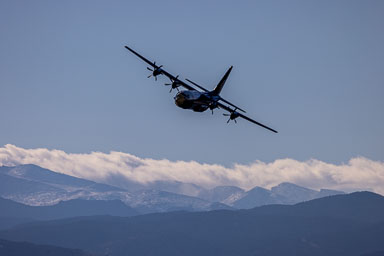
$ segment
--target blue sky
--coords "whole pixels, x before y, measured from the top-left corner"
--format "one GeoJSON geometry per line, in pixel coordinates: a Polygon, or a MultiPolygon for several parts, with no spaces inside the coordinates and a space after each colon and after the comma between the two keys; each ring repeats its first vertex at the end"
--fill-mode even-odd
{"type": "Polygon", "coordinates": [[[195,161],[228,165],[235,163],[249,163],[256,160],[269,161],[282,158],[293,158],[301,161],[313,158],[332,163],[347,162],[351,157],[362,156],[375,160],[384,160],[383,136],[384,124],[384,32],[384,1],[306,1],[297,1],[69,1],[0,1],[0,112],[1,124],[0,145],[12,144],[25,148],[41,148],[58,149],[71,153],[122,151],[145,158],[195,161]],[[162,85],[168,80],[161,77],[158,82],[146,78],[148,72],[144,63],[124,49],[123,45],[128,45],[147,57],[163,65],[166,70],[183,78],[188,78],[212,89],[231,64],[234,68],[222,92],[222,96],[245,109],[249,116],[278,130],[280,134],[275,134],[242,120],[228,126],[219,109],[213,117],[210,112],[196,113],[176,107],[168,88],[162,85]]]}

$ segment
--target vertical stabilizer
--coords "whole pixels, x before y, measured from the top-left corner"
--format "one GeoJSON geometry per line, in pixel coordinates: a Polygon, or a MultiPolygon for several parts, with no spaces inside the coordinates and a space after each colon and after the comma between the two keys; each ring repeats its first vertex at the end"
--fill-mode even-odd
{"type": "Polygon", "coordinates": [[[229,75],[233,67],[232,65],[225,74],[218,84],[212,92],[215,95],[219,95],[229,75]]]}

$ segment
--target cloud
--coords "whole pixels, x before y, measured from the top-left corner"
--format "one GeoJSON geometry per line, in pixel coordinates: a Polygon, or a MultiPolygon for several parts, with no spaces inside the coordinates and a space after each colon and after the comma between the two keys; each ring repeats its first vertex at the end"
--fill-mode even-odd
{"type": "Polygon", "coordinates": [[[136,182],[144,184],[160,180],[168,180],[192,183],[206,187],[213,187],[219,185],[233,185],[248,189],[257,186],[269,188],[282,182],[289,182],[315,189],[325,188],[349,191],[368,189],[384,195],[384,162],[375,161],[362,157],[353,158],[346,164],[336,165],[312,159],[303,162],[291,159],[280,159],[270,163],[258,161],[248,165],[236,164],[230,168],[214,164],[203,164],[193,161],[189,162],[181,161],[157,160],[145,158],[143,159],[127,153],[113,151],[109,153],[94,152],[86,154],[73,154],[58,150],[51,150],[43,148],[27,149],[8,144],[0,149],[0,165],[12,166],[22,164],[34,164],[57,172],[101,182],[108,182],[114,177],[120,177],[120,182],[136,182]]]}

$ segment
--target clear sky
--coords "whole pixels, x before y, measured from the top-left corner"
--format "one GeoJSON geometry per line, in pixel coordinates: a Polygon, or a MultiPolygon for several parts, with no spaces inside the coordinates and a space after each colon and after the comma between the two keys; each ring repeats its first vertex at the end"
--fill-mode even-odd
{"type": "Polygon", "coordinates": [[[0,145],[11,144],[21,147],[59,149],[71,153],[122,151],[144,158],[187,160],[228,165],[235,163],[249,163],[256,160],[271,161],[281,158],[293,158],[301,161],[313,158],[332,163],[347,162],[351,157],[362,156],[375,160],[384,161],[384,14],[384,1],[325,0],[317,1],[87,1],[26,1],[2,0],[0,7],[0,145]],[[123,45],[128,45],[151,60],[155,60],[171,73],[197,82],[208,88],[213,88],[231,64],[234,68],[222,92],[222,96],[245,109],[249,116],[279,131],[275,134],[243,120],[227,125],[221,111],[197,113],[176,107],[168,87],[162,86],[168,80],[163,77],[156,82],[146,78],[148,74],[145,63],[124,49],[123,45]]]}

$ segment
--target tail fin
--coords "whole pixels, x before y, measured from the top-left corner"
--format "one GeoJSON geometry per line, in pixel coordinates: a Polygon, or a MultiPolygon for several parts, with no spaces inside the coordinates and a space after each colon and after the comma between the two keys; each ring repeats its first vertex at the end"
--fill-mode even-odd
{"type": "Polygon", "coordinates": [[[218,84],[212,92],[215,95],[219,95],[229,75],[233,67],[232,65],[225,74],[218,84]]]}

